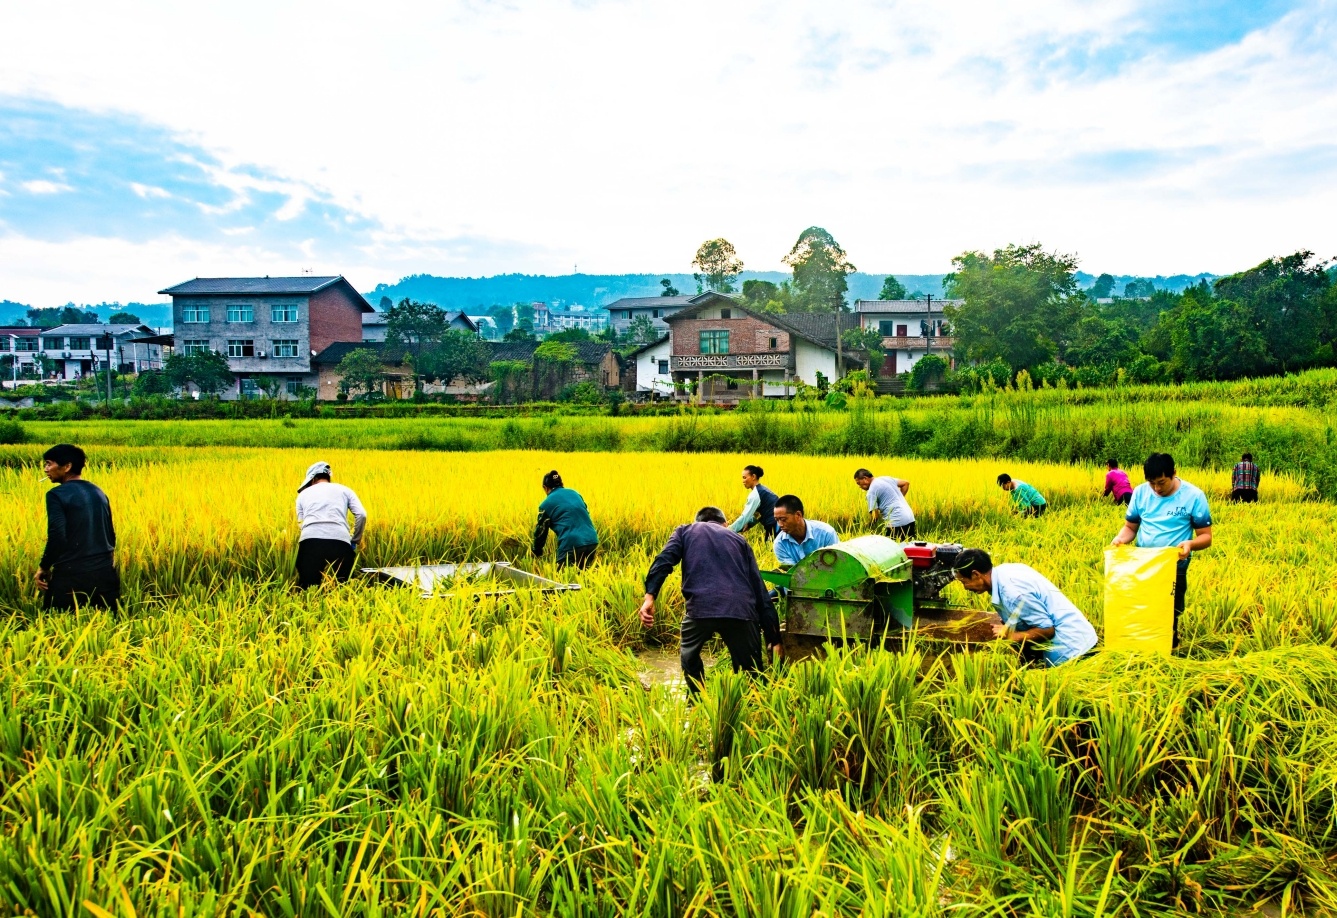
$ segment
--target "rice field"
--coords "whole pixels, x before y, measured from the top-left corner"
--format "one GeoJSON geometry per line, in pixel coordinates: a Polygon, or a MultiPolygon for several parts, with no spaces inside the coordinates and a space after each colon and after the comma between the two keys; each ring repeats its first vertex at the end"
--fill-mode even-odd
{"type": "Polygon", "coordinates": [[[473,452],[99,446],[87,475],[112,498],[127,602],[122,614],[41,615],[29,580],[45,536],[38,446],[0,447],[0,507],[10,531],[0,555],[0,915],[864,915],[1133,915],[1207,913],[1323,914],[1337,909],[1337,588],[1337,510],[1299,477],[1268,476],[1259,505],[1226,505],[1227,472],[1182,470],[1214,500],[1216,543],[1192,565],[1182,658],[1106,654],[1052,671],[1023,670],[1005,647],[941,657],[928,645],[900,654],[846,650],[746,680],[717,665],[698,705],[661,680],[644,688],[637,653],[675,647],[676,575],[652,632],[635,620],[644,569],[670,531],[704,504],[741,508],[740,465],[758,460],[772,489],[800,494],[813,517],[858,534],[865,498],[850,478],[858,464],[909,479],[922,537],[986,547],[998,561],[1025,560],[1054,580],[1100,628],[1103,548],[1119,527],[1120,511],[1099,501],[1101,470],[1075,465],[716,454],[473,452]],[[506,559],[565,581],[550,560],[525,557],[542,473],[555,467],[589,502],[604,548],[575,594],[419,599],[417,591],[355,583],[297,595],[291,589],[294,488],[316,458],[359,493],[370,515],[362,564],[506,559]],[[1001,470],[1037,485],[1052,506],[1040,521],[1013,518],[993,478],[1001,470]]]}

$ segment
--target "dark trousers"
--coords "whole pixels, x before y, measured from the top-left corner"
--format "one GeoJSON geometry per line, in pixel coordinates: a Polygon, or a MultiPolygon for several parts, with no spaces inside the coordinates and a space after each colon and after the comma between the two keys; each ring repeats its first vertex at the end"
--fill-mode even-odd
{"type": "Polygon", "coordinates": [[[350,543],[335,539],[307,539],[299,542],[296,564],[299,588],[305,589],[320,585],[327,569],[332,568],[337,582],[346,582],[354,569],[355,553],[350,543]]]}
{"type": "Polygon", "coordinates": [[[912,521],[904,526],[887,526],[887,536],[894,541],[901,542],[909,542],[915,540],[916,536],[916,522],[912,521]]]}
{"type": "Polygon", "coordinates": [[[1047,504],[1040,504],[1040,505],[1028,507],[1022,512],[1024,516],[1028,517],[1037,518],[1043,515],[1047,509],[1047,504]]]}
{"type": "Polygon", "coordinates": [[[1177,649],[1179,645],[1179,624],[1180,618],[1185,608],[1187,584],[1187,571],[1189,564],[1189,560],[1179,560],[1177,564],[1173,608],[1173,626],[1172,649],[1177,649]]]}
{"type": "Polygon", "coordinates": [[[1253,503],[1258,501],[1258,490],[1251,488],[1237,488],[1232,491],[1230,499],[1231,502],[1246,503],[1253,503]]]}
{"type": "Polygon", "coordinates": [[[698,692],[704,678],[704,666],[701,656],[702,648],[711,637],[718,634],[726,645],[734,671],[759,672],[763,666],[763,657],[760,628],[754,621],[726,618],[709,618],[697,619],[688,617],[682,620],[680,654],[681,666],[690,691],[694,694],[698,692]]]}
{"type": "Polygon", "coordinates": [[[597,549],[597,544],[587,546],[579,546],[558,557],[558,565],[563,566],[574,566],[578,569],[585,570],[594,559],[597,549]]]}
{"type": "Polygon", "coordinates": [[[1129,505],[1131,500],[1131,492],[1130,492],[1114,497],[1114,503],[1117,505],[1129,505]]]}
{"type": "Polygon", "coordinates": [[[52,572],[43,600],[43,608],[52,611],[69,611],[80,607],[113,608],[119,600],[121,587],[119,575],[114,566],[90,571],[52,572]]]}

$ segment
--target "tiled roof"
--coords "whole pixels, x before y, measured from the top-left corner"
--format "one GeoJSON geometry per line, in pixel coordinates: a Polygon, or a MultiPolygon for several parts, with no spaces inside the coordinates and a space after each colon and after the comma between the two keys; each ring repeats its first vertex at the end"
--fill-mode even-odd
{"type": "MultiPolygon", "coordinates": [[[[385,346],[383,342],[365,342],[336,342],[328,346],[311,359],[313,363],[324,365],[336,365],[346,356],[353,351],[360,349],[368,349],[380,354],[385,346]]],[[[392,365],[396,365],[400,362],[397,356],[392,359],[389,354],[382,354],[383,358],[392,365]]]]}
{"type": "Polygon", "coordinates": [[[670,336],[666,334],[627,353],[627,357],[633,357],[639,355],[664,343],[670,340],[670,336]]]}
{"type": "Polygon", "coordinates": [[[338,284],[343,284],[351,295],[360,303],[364,313],[374,312],[373,308],[357,290],[343,276],[300,276],[296,277],[206,278],[198,278],[158,291],[161,294],[174,296],[189,295],[208,296],[309,295],[338,284]]]}
{"type": "Polygon", "coordinates": [[[145,334],[154,335],[154,330],[143,324],[132,325],[101,323],[95,324],[69,324],[43,330],[43,334],[54,336],[74,336],[79,337],[86,336],[93,337],[108,334],[119,337],[129,334],[141,335],[145,334]]]}
{"type": "Polygon", "coordinates": [[[622,298],[601,307],[610,311],[614,310],[648,308],[682,308],[690,305],[695,296],[667,296],[633,297],[622,298]]]}
{"type": "MultiPolygon", "coordinates": [[[[503,342],[488,342],[493,352],[492,360],[497,361],[504,360],[531,361],[535,351],[541,342],[503,342]]],[[[611,347],[607,342],[582,341],[580,342],[567,342],[575,349],[577,362],[596,365],[610,352],[611,347]]]]}
{"type": "MultiPolygon", "coordinates": [[[[832,349],[836,346],[835,338],[836,320],[832,313],[799,313],[771,314],[761,314],[764,319],[774,322],[778,327],[785,328],[811,341],[832,349]]],[[[857,315],[842,313],[840,317],[841,330],[856,329],[860,327],[860,321],[857,315]]]]}
{"type": "Polygon", "coordinates": [[[960,305],[964,300],[934,298],[931,302],[926,304],[924,300],[907,299],[903,300],[856,300],[854,307],[856,313],[918,313],[923,314],[927,311],[934,314],[941,313],[946,304],[960,305]]]}

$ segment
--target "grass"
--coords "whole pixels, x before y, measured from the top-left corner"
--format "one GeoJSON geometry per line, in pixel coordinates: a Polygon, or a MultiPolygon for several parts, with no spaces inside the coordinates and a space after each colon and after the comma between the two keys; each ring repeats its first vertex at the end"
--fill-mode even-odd
{"type": "Polygon", "coordinates": [[[1217,544],[1193,563],[1183,659],[1107,654],[1053,671],[1024,671],[1003,647],[940,658],[926,645],[900,655],[847,650],[748,681],[717,666],[697,707],[667,687],[641,688],[633,651],[673,640],[677,577],[650,635],[635,620],[642,574],[670,529],[706,502],[739,507],[738,466],[759,457],[772,487],[800,492],[816,517],[854,534],[864,498],[849,478],[856,463],[907,477],[925,535],[985,546],[1000,560],[1027,560],[1052,578],[1099,624],[1103,546],[1118,528],[1119,510],[1097,501],[1099,470],[1068,465],[1007,464],[1050,496],[1054,510],[1036,522],[1013,518],[992,479],[998,463],[785,456],[320,452],[369,507],[367,563],[521,556],[543,471],[555,466],[588,499],[608,549],[571,594],[421,601],[413,590],[351,584],[298,596],[290,590],[293,490],[315,452],[271,449],[99,448],[88,477],[107,489],[116,512],[129,604],[126,614],[40,615],[26,585],[44,534],[34,446],[0,447],[0,505],[14,535],[0,551],[0,807],[0,910],[41,915],[924,915],[1137,915],[1249,909],[1265,900],[1287,914],[1337,909],[1337,649],[1337,585],[1329,575],[1337,512],[1298,480],[1272,479],[1260,505],[1224,505],[1225,472],[1184,472],[1215,500],[1217,544]]]}

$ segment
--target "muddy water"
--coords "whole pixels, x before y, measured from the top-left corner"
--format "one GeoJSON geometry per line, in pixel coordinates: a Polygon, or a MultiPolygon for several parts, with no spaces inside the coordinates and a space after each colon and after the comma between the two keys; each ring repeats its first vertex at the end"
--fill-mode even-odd
{"type": "MultiPolygon", "coordinates": [[[[678,647],[655,647],[645,649],[637,653],[639,679],[644,688],[648,690],[661,684],[685,691],[686,685],[682,672],[678,647]]],[[[703,653],[703,660],[708,671],[715,661],[713,654],[703,653]]]]}

